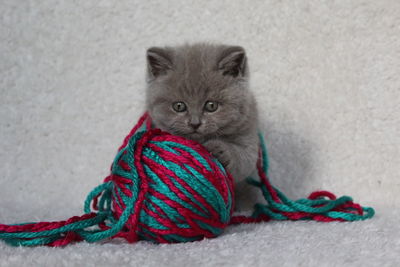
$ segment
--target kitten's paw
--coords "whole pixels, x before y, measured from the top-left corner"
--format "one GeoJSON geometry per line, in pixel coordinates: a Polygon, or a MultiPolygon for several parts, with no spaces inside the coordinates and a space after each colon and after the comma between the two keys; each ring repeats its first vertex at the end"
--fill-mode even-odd
{"type": "Polygon", "coordinates": [[[209,140],[202,144],[206,149],[224,165],[224,167],[229,168],[232,162],[232,160],[229,148],[227,144],[219,140],[209,140]]]}

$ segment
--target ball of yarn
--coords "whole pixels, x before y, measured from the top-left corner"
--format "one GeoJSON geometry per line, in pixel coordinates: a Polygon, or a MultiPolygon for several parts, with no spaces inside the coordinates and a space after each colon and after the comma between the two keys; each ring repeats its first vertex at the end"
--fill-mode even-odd
{"type": "Polygon", "coordinates": [[[74,216],[64,221],[27,223],[6,225],[0,223],[0,239],[13,246],[35,246],[40,245],[63,246],[76,241],[94,242],[108,238],[121,237],[132,243],[141,239],[161,243],[168,243],[192,241],[219,236],[228,224],[251,223],[271,220],[314,220],[323,222],[364,220],[374,216],[373,208],[365,207],[353,202],[352,197],[344,196],[338,198],[332,193],[325,191],[314,192],[306,199],[291,200],[271,184],[267,176],[268,167],[267,150],[260,134],[260,152],[257,164],[259,180],[249,179],[248,182],[260,189],[267,203],[255,205],[253,213],[249,216],[240,215],[232,216],[233,208],[233,185],[232,178],[223,167],[206,149],[196,142],[155,129],[151,128],[151,119],[146,112],[124,140],[113,162],[110,175],[98,186],[89,193],[84,205],[85,214],[81,216],[74,216]]]}
{"type": "Polygon", "coordinates": [[[111,174],[107,179],[111,191],[102,194],[110,196],[114,222],[125,221],[124,225],[118,235],[124,237],[132,242],[141,239],[164,243],[192,241],[217,236],[221,234],[230,221],[233,208],[233,193],[232,178],[225,171],[222,165],[203,147],[197,143],[178,136],[174,136],[158,129],[139,132],[130,137],[120,149],[112,165],[111,174]]]}

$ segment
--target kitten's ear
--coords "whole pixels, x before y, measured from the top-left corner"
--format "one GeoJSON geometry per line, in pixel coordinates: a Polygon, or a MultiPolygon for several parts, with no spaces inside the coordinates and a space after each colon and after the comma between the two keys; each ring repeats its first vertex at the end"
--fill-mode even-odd
{"type": "Polygon", "coordinates": [[[218,60],[218,69],[222,71],[223,75],[229,75],[234,77],[241,76],[245,76],[246,72],[247,60],[246,56],[245,51],[242,47],[238,46],[232,46],[223,50],[218,60]]]}
{"type": "Polygon", "coordinates": [[[166,74],[168,70],[172,69],[172,53],[173,52],[168,49],[161,48],[157,47],[152,47],[148,49],[146,54],[147,60],[148,77],[151,79],[153,78],[157,78],[158,76],[166,74]]]}

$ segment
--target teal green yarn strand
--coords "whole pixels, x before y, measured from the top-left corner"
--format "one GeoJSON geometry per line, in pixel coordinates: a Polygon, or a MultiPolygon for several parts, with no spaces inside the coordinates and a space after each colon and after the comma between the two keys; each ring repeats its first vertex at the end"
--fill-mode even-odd
{"type": "Polygon", "coordinates": [[[48,237],[40,237],[30,240],[16,238],[12,238],[8,239],[6,238],[2,240],[9,245],[16,247],[23,246],[30,247],[46,245],[55,241],[61,238],[61,235],[59,234],[57,235],[56,235],[48,237]]]}
{"type": "MultiPolygon", "coordinates": [[[[107,182],[98,186],[91,191],[86,198],[85,202],[84,203],[84,212],[87,213],[92,213],[90,205],[94,198],[100,195],[104,192],[109,192],[112,185],[112,183],[111,182],[107,182]]],[[[109,197],[108,194],[107,196],[109,197]]],[[[104,201],[106,201],[105,199],[104,201]]]]}
{"type": "Polygon", "coordinates": [[[263,135],[259,131],[258,135],[260,143],[261,154],[262,164],[262,172],[267,175],[268,175],[269,166],[268,153],[268,152],[263,135]]]}
{"type": "Polygon", "coordinates": [[[64,233],[79,231],[81,229],[90,227],[98,224],[104,221],[107,217],[109,213],[97,213],[95,217],[85,220],[66,225],[59,228],[46,231],[36,232],[29,232],[7,233],[0,233],[0,239],[2,239],[8,244],[14,246],[31,246],[44,245],[52,242],[61,238],[64,233]]]}
{"type": "Polygon", "coordinates": [[[106,219],[108,215],[108,213],[97,213],[95,217],[82,221],[77,222],[63,226],[59,228],[40,232],[31,232],[9,233],[0,233],[0,239],[23,238],[34,238],[42,236],[48,236],[55,235],[67,232],[74,231],[96,225],[106,219]]]}

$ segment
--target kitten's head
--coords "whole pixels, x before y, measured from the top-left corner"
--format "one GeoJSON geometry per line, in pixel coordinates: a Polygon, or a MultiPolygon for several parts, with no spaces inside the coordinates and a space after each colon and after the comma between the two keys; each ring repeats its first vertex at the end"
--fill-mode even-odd
{"type": "Polygon", "coordinates": [[[147,78],[147,108],[156,126],[170,133],[200,141],[208,137],[233,134],[246,128],[250,120],[254,120],[255,106],[254,100],[248,89],[248,70],[245,52],[243,48],[236,46],[231,46],[200,44],[188,45],[179,47],[151,48],[147,50],[147,65],[148,69],[147,78]]]}

